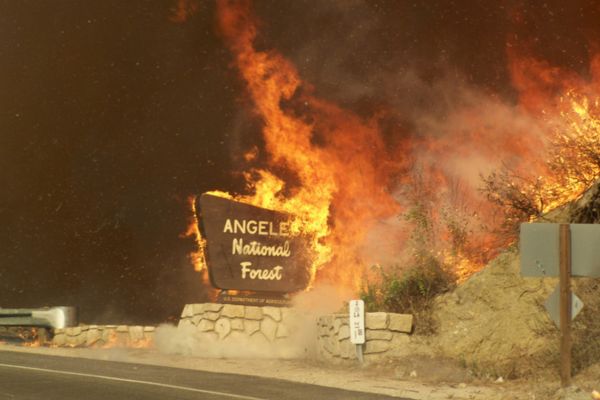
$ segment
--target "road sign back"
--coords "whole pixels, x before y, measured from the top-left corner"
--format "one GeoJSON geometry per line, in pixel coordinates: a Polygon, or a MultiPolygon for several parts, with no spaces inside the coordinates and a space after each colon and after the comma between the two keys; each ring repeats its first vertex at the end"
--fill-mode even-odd
{"type": "MultiPolygon", "coordinates": [[[[557,327],[560,327],[560,311],[559,307],[560,297],[560,285],[558,285],[548,298],[544,304],[547,311],[551,318],[555,323],[557,327]]],[[[575,318],[582,309],[584,305],[582,301],[579,297],[572,293],[571,296],[571,321],[575,318]]]]}
{"type": "Polygon", "coordinates": [[[570,224],[571,231],[572,273],[573,276],[588,277],[592,277],[596,278],[600,277],[600,224],[570,224]]]}
{"type": "Polygon", "coordinates": [[[559,270],[559,224],[529,223],[522,223],[520,232],[521,272],[523,276],[536,277],[553,277],[558,276],[559,270]]]}
{"type": "MultiPolygon", "coordinates": [[[[522,276],[535,277],[558,277],[559,265],[559,253],[558,249],[559,233],[559,224],[541,223],[522,223],[520,233],[521,269],[522,276]]],[[[569,224],[571,235],[571,253],[572,277],[600,277],[600,224],[569,224]]]]}

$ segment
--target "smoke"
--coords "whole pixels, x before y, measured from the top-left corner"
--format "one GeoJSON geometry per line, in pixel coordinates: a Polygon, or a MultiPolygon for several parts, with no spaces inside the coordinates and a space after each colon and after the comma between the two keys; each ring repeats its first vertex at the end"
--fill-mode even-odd
{"type": "Polygon", "coordinates": [[[273,34],[279,27],[261,26],[261,31],[276,49],[292,60],[306,84],[318,96],[339,105],[366,121],[375,121],[389,153],[379,162],[396,161],[408,166],[392,179],[388,188],[403,211],[400,215],[373,221],[361,245],[361,261],[388,265],[400,263],[406,259],[407,241],[414,229],[405,217],[416,207],[431,210],[430,221],[437,236],[435,252],[448,250],[449,225],[461,220],[473,254],[477,255],[479,267],[497,252],[492,251],[482,258],[478,248],[488,250],[491,236],[501,222],[496,207],[487,202],[482,192],[482,178],[505,165],[534,175],[543,173],[547,138],[554,132],[549,120],[526,110],[517,102],[516,90],[511,87],[509,65],[504,49],[510,29],[507,10],[484,6],[454,11],[465,18],[449,26],[444,5],[413,6],[385,5],[386,12],[367,2],[355,1],[350,3],[322,2],[306,11],[304,5],[296,3],[299,26],[305,20],[318,21],[335,20],[337,24],[323,24],[324,28],[317,33],[308,31],[302,44],[289,37],[273,34]],[[439,28],[433,32],[414,25],[415,21],[439,28]],[[401,32],[389,28],[400,21],[405,23],[401,32]],[[482,41],[473,41],[473,30],[482,41]]]}
{"type": "Polygon", "coordinates": [[[155,346],[161,353],[213,358],[276,358],[281,359],[304,358],[312,358],[316,357],[317,320],[320,316],[338,312],[345,312],[345,300],[353,296],[348,290],[337,286],[321,284],[310,291],[300,293],[293,298],[293,305],[285,319],[285,325],[290,335],[286,338],[278,338],[276,343],[269,342],[260,332],[256,332],[250,336],[241,331],[232,331],[222,339],[215,333],[200,332],[196,326],[190,325],[182,325],[178,326],[163,324],[156,328],[154,339],[155,346]]]}
{"type": "Polygon", "coordinates": [[[287,359],[308,357],[314,350],[314,336],[309,335],[315,331],[311,328],[313,324],[309,317],[300,316],[292,321],[288,326],[290,330],[290,337],[283,339],[278,339],[276,345],[268,341],[266,337],[258,332],[250,336],[243,332],[233,331],[221,340],[216,333],[200,333],[195,326],[177,326],[162,324],[155,330],[155,346],[159,351],[164,353],[209,358],[270,358],[287,359]]]}

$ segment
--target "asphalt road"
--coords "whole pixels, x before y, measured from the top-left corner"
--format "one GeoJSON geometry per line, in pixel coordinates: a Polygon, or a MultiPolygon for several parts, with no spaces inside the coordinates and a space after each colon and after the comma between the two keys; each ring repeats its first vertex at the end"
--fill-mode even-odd
{"type": "MultiPolygon", "coordinates": [[[[0,351],[0,399],[28,400],[33,399],[53,400],[88,399],[92,400],[123,399],[148,399],[173,400],[177,399],[238,400],[355,400],[410,399],[351,391],[279,380],[232,374],[225,374],[157,366],[85,359],[79,358],[46,356],[35,354],[0,351]]],[[[248,369],[252,370],[252,361],[248,360],[248,369]]]]}

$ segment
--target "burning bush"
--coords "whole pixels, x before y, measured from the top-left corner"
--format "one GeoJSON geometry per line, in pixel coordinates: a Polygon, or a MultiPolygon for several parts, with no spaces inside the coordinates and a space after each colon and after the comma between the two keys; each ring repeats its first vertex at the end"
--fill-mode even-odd
{"type": "MultiPolygon", "coordinates": [[[[571,92],[561,101],[570,107],[561,113],[561,125],[556,128],[548,146],[548,152],[544,166],[545,174],[541,176],[533,176],[505,164],[502,168],[484,177],[482,190],[488,199],[500,207],[505,218],[503,224],[504,234],[514,238],[520,223],[539,218],[552,209],[562,206],[579,197],[600,178],[600,107],[598,98],[591,102],[586,97],[580,97],[571,92]]],[[[587,217],[579,217],[576,222],[596,222],[597,218],[591,215],[587,217]]]]}

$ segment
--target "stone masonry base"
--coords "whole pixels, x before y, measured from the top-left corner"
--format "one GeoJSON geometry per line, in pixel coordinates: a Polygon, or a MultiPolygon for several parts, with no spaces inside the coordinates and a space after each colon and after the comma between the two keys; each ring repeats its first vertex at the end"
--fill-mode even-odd
{"type": "MultiPolygon", "coordinates": [[[[375,362],[385,358],[399,357],[405,355],[412,331],[413,315],[379,312],[375,313],[366,313],[365,322],[365,335],[366,343],[362,345],[365,363],[375,362]]],[[[320,317],[317,322],[318,327],[317,350],[319,358],[325,361],[340,363],[357,359],[356,345],[350,342],[350,335],[349,318],[347,314],[334,314],[320,317]]]]}
{"type": "Polygon", "coordinates": [[[99,348],[108,347],[147,347],[151,345],[154,337],[155,327],[151,326],[104,325],[80,325],[80,326],[61,329],[55,329],[51,344],[52,346],[61,347],[95,347],[99,348]]]}

